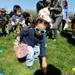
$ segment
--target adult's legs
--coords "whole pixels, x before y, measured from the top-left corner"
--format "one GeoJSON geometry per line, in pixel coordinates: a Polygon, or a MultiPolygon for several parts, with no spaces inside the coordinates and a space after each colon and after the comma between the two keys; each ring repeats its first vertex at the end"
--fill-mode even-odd
{"type": "Polygon", "coordinates": [[[60,27],[62,20],[62,16],[58,17],[56,17],[55,19],[55,23],[54,21],[52,32],[54,40],[55,39],[57,38],[57,32],[60,28],[60,27]]]}
{"type": "Polygon", "coordinates": [[[53,25],[54,30],[55,29],[59,29],[60,25],[62,21],[62,16],[58,16],[60,17],[56,17],[55,21],[53,25]]]}

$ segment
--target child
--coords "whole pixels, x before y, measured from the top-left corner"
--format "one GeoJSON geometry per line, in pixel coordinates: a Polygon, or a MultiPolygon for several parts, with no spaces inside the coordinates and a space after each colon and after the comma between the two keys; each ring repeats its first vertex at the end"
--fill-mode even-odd
{"type": "Polygon", "coordinates": [[[25,20],[25,24],[28,26],[30,26],[31,21],[30,17],[31,17],[30,13],[26,12],[23,12],[23,16],[25,20]]]}
{"type": "Polygon", "coordinates": [[[19,25],[20,23],[21,27],[25,27],[26,25],[25,26],[25,21],[22,15],[22,11],[20,6],[18,5],[14,5],[13,9],[14,13],[14,14],[11,19],[12,27],[13,25],[13,30],[15,30],[18,23],[19,25]]]}
{"type": "Polygon", "coordinates": [[[30,69],[33,65],[33,63],[36,57],[37,59],[38,55],[40,59],[40,64],[43,69],[45,68],[46,69],[47,68],[46,55],[46,50],[45,46],[46,42],[46,28],[48,24],[48,23],[41,19],[38,19],[37,24],[38,25],[34,28],[23,29],[20,33],[19,36],[18,35],[15,41],[16,45],[24,43],[22,44],[26,44],[28,49],[27,48],[28,52],[28,53],[26,57],[26,64],[30,69]]]}
{"type": "Polygon", "coordinates": [[[2,8],[0,11],[1,12],[0,15],[0,28],[2,28],[3,35],[4,33],[6,35],[8,32],[7,28],[6,30],[9,19],[9,17],[7,13],[6,12],[5,8],[2,8]]]}

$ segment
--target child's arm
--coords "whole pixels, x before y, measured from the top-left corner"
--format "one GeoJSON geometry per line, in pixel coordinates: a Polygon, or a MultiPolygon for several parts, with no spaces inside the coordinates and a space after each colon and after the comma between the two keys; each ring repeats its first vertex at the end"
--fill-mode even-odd
{"type": "Polygon", "coordinates": [[[17,46],[19,45],[20,40],[20,36],[17,36],[14,42],[14,45],[17,46]]]}
{"type": "Polygon", "coordinates": [[[43,69],[46,69],[47,67],[46,57],[42,57],[42,65],[41,65],[43,69]]]}
{"type": "Polygon", "coordinates": [[[42,41],[41,39],[40,50],[41,62],[42,60],[41,64],[43,65],[41,65],[43,69],[46,69],[47,68],[46,55],[46,46],[45,48],[46,40],[46,34],[44,34],[43,37],[42,41]]]}
{"type": "Polygon", "coordinates": [[[20,42],[20,36],[17,36],[16,39],[17,42],[20,42]]]}

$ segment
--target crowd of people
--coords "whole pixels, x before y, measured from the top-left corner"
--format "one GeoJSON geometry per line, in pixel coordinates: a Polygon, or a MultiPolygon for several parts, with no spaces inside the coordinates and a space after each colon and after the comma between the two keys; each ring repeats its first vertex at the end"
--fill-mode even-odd
{"type": "Polygon", "coordinates": [[[21,7],[18,5],[14,5],[13,7],[13,11],[12,11],[9,13],[8,14],[5,8],[1,8],[0,11],[0,28],[2,28],[2,33],[5,35],[10,33],[8,32],[12,32],[18,34],[16,33],[20,33],[19,32],[23,27],[31,25],[28,23],[32,22],[30,20],[30,13],[26,12],[23,12],[21,7]],[[11,28],[8,27],[8,24],[10,23],[11,28]],[[19,31],[16,31],[18,27],[19,26],[20,26],[18,30],[19,31]]]}
{"type": "MultiPolygon", "coordinates": [[[[18,58],[26,57],[26,63],[27,67],[31,69],[33,65],[34,61],[34,60],[39,58],[40,65],[42,69],[46,69],[47,68],[46,53],[46,41],[47,35],[49,38],[53,38],[51,39],[56,40],[57,38],[58,30],[59,32],[66,29],[67,27],[68,20],[67,22],[68,16],[68,4],[66,0],[63,1],[63,5],[61,1],[62,0],[42,0],[38,1],[36,5],[37,13],[36,18],[34,18],[31,22],[30,17],[31,14],[27,12],[23,12],[21,7],[18,5],[14,5],[13,10],[13,11],[8,14],[7,13],[5,9],[4,8],[0,9],[0,28],[2,28],[3,35],[4,34],[8,34],[9,32],[9,30],[14,32],[16,34],[15,38],[16,37],[14,44],[14,50],[17,57],[18,58]],[[11,29],[8,29],[8,26],[7,26],[10,21],[11,23],[11,29]],[[19,30],[18,28],[19,26],[19,30]],[[35,26],[32,26],[33,25],[35,26]]],[[[74,33],[75,33],[75,14],[72,20],[72,25],[71,29],[72,28],[74,33]]]]}

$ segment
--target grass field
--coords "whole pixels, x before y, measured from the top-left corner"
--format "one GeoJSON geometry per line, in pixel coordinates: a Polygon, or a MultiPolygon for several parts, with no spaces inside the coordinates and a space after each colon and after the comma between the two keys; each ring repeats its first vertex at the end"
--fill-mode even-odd
{"type": "MultiPolygon", "coordinates": [[[[72,70],[73,67],[75,67],[75,46],[67,42],[67,39],[63,37],[59,36],[58,37],[58,38],[56,42],[50,39],[47,40],[47,60],[48,64],[49,64],[53,66],[54,66],[54,67],[59,69],[61,73],[61,75],[71,75],[75,75],[75,72],[73,71],[72,70]]],[[[20,63],[17,59],[13,51],[13,45],[14,37],[12,35],[8,35],[5,37],[1,36],[0,39],[0,48],[2,48],[3,52],[0,52],[0,72],[4,72],[5,75],[38,75],[34,73],[36,72],[36,71],[40,69],[39,62],[36,60],[34,63],[33,69],[31,70],[30,70],[26,67],[25,63],[20,63]]],[[[54,74],[56,75],[60,75],[60,74],[54,74]]]]}

